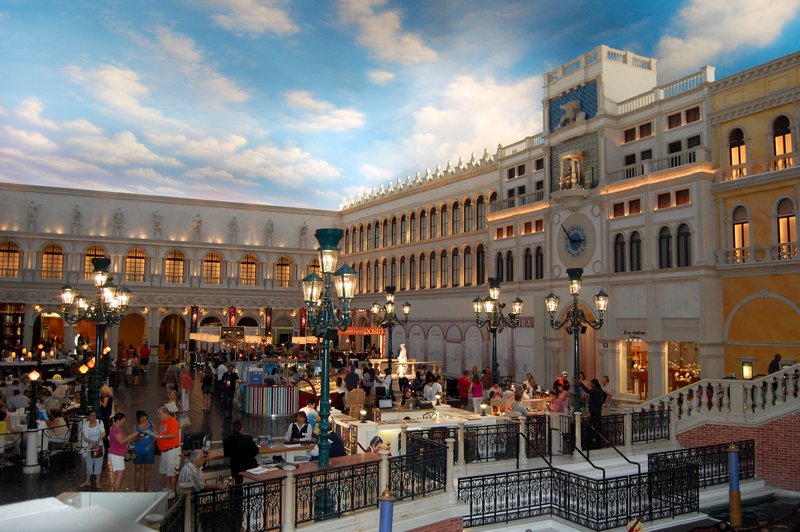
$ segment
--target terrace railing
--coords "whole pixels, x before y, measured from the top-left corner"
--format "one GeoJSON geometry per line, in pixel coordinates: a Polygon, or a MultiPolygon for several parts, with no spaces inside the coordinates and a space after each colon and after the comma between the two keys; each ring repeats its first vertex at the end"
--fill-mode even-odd
{"type": "Polygon", "coordinates": [[[494,461],[518,458],[519,427],[516,423],[504,420],[496,425],[465,426],[465,433],[464,450],[466,463],[494,461]]]}
{"type": "Polygon", "coordinates": [[[236,485],[224,490],[204,490],[192,494],[193,522],[194,530],[201,530],[205,532],[227,532],[233,530],[245,530],[257,532],[282,529],[283,488],[283,478],[272,480],[236,485]]]}
{"type": "MultiPolygon", "coordinates": [[[[693,464],[698,467],[698,482],[700,487],[705,487],[722,484],[728,481],[728,448],[730,444],[714,445],[648,454],[648,471],[658,470],[665,467],[663,460],[678,460],[693,464]]],[[[741,480],[755,478],[755,439],[735,442],[739,450],[739,472],[741,480]]]]}
{"type": "Polygon", "coordinates": [[[409,498],[413,499],[433,492],[445,490],[447,466],[447,445],[426,437],[421,431],[407,433],[407,454],[389,458],[389,488],[395,498],[399,500],[409,498]]]}
{"type": "Polygon", "coordinates": [[[380,462],[374,461],[342,467],[321,470],[297,475],[295,479],[295,525],[338,517],[346,513],[368,508],[377,508],[380,487],[379,478],[380,462]]]}

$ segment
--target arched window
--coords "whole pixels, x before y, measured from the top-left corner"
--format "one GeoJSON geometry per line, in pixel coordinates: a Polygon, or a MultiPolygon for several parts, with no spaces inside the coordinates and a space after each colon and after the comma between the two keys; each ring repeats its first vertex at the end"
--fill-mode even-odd
{"type": "Polygon", "coordinates": [[[407,217],[404,215],[401,216],[400,231],[400,243],[405,245],[408,241],[408,224],[407,217]]]}
{"type": "Polygon", "coordinates": [[[782,156],[793,152],[790,122],[787,117],[782,115],[776,118],[773,124],[773,141],[774,155],[776,156],[775,167],[774,169],[778,170],[786,168],[791,165],[791,159],[782,156]]]}
{"type": "Polygon", "coordinates": [[[514,264],[513,253],[510,249],[506,254],[506,273],[505,278],[506,282],[514,282],[514,264]]]}
{"type": "Polygon", "coordinates": [[[19,248],[16,243],[7,241],[0,244],[0,277],[5,277],[14,278],[19,276],[20,253],[19,248]]]}
{"type": "Polygon", "coordinates": [[[397,244],[397,232],[398,230],[397,221],[396,217],[392,217],[391,222],[391,245],[394,246],[397,244]]]}
{"type": "Polygon", "coordinates": [[[530,248],[526,248],[524,255],[523,262],[523,280],[533,280],[533,256],[532,252],[530,248]]]}
{"type": "Polygon", "coordinates": [[[365,278],[364,274],[364,270],[363,263],[359,263],[358,268],[358,291],[359,293],[363,293],[365,292],[364,285],[365,278]]]}
{"type": "Polygon", "coordinates": [[[452,278],[451,286],[456,287],[460,286],[460,257],[458,249],[454,249],[452,253],[451,260],[451,280],[452,278]]]}
{"type": "Polygon", "coordinates": [[[359,253],[364,251],[365,242],[365,238],[364,227],[362,224],[360,227],[359,225],[358,240],[358,249],[359,253]]]}
{"type": "Polygon", "coordinates": [[[274,282],[276,287],[289,287],[291,279],[291,259],[282,255],[274,265],[274,282]]]}
{"type": "Polygon", "coordinates": [[[448,276],[448,258],[447,253],[444,249],[440,255],[440,284],[439,286],[443,288],[448,286],[449,279],[448,276]]]}
{"type": "Polygon", "coordinates": [[[677,267],[686,267],[691,266],[691,232],[689,226],[686,224],[682,224],[678,226],[677,235],[677,267]]]}
{"type": "Polygon", "coordinates": [[[48,244],[43,249],[41,257],[41,262],[40,277],[43,279],[58,279],[62,278],[63,262],[63,251],[60,245],[56,244],[48,244]]]}
{"type": "Polygon", "coordinates": [[[461,233],[461,212],[460,207],[458,202],[455,202],[452,207],[452,216],[451,214],[452,221],[452,234],[455,235],[461,233]]]}
{"type": "Polygon", "coordinates": [[[430,288],[436,288],[438,285],[438,271],[437,264],[438,258],[435,252],[431,252],[429,258],[430,284],[430,288]]]}
{"type": "Polygon", "coordinates": [[[250,254],[245,254],[239,262],[239,283],[243,286],[256,286],[257,278],[257,269],[258,265],[256,257],[250,254]]]}
{"type": "Polygon", "coordinates": [[[383,258],[382,265],[381,290],[392,283],[389,277],[388,263],[387,259],[383,258]]]}
{"type": "Polygon", "coordinates": [[[537,246],[535,253],[535,268],[534,275],[535,279],[543,279],[544,273],[543,254],[543,250],[542,246],[537,246]]]}
{"type": "Polygon", "coordinates": [[[202,265],[202,269],[203,283],[210,285],[220,285],[222,276],[222,257],[219,253],[211,252],[206,255],[202,265]]]}
{"type": "Polygon", "coordinates": [[[430,211],[430,215],[429,219],[430,225],[429,237],[432,239],[437,238],[437,226],[438,224],[437,211],[434,206],[430,211]]]}
{"type": "Polygon", "coordinates": [[[380,274],[379,261],[376,259],[374,263],[373,274],[373,292],[380,292],[380,274]]]}
{"type": "Polygon", "coordinates": [[[184,283],[184,266],[185,264],[183,251],[178,250],[169,250],[166,256],[164,266],[164,282],[169,283],[180,284],[184,283]]]}
{"type": "Polygon", "coordinates": [[[315,257],[311,261],[307,267],[306,275],[314,273],[321,276],[322,275],[320,266],[319,259],[315,257]]]}
{"type": "Polygon", "coordinates": [[[424,253],[419,256],[419,289],[425,289],[427,285],[427,269],[426,267],[427,263],[427,259],[424,253]]]}
{"type": "Polygon", "coordinates": [[[659,268],[663,269],[672,267],[672,234],[669,227],[662,227],[659,233],[659,268]]]}
{"type": "Polygon", "coordinates": [[[472,254],[471,249],[468,245],[464,251],[464,286],[471,286],[473,283],[473,275],[472,254]]]}
{"type": "Polygon", "coordinates": [[[372,288],[372,268],[371,264],[367,261],[365,268],[365,292],[370,292],[372,288]]]}
{"type": "Polygon", "coordinates": [[[388,234],[388,220],[384,220],[383,222],[382,235],[382,246],[384,247],[388,247],[389,245],[388,234]]]}
{"type": "Polygon", "coordinates": [[[464,203],[464,232],[471,232],[473,229],[473,212],[472,203],[470,199],[466,199],[464,203]]]}
{"type": "Polygon", "coordinates": [[[142,249],[136,248],[132,248],[127,253],[125,261],[125,282],[145,282],[146,262],[147,258],[145,253],[142,249]]]}
{"type": "Polygon", "coordinates": [[[616,234],[614,242],[614,272],[626,272],[626,262],[625,251],[626,245],[624,237],[622,234],[616,234]]]}
{"type": "Polygon", "coordinates": [[[409,258],[409,290],[416,290],[417,283],[417,279],[416,274],[417,276],[416,265],[416,256],[412,254],[409,258]]]}
{"type": "Polygon", "coordinates": [[[405,256],[400,258],[400,273],[399,290],[407,290],[407,277],[406,260],[405,256]]]}
{"type": "Polygon", "coordinates": [[[398,272],[397,263],[397,258],[393,257],[390,263],[390,274],[389,285],[393,286],[397,286],[397,276],[398,272]]]}
{"type": "Polygon", "coordinates": [[[93,276],[94,266],[92,260],[95,258],[105,258],[106,256],[103,247],[99,246],[92,246],[88,247],[84,256],[84,280],[92,280],[93,276]]]}
{"type": "Polygon", "coordinates": [[[345,230],[345,237],[344,252],[346,253],[351,252],[350,236],[350,232],[349,228],[345,230]]]}
{"type": "Polygon", "coordinates": [[[410,215],[409,233],[410,241],[412,243],[417,241],[417,220],[416,213],[412,212],[410,215]]]}
{"type": "Polygon", "coordinates": [[[372,240],[372,224],[368,222],[366,232],[366,249],[369,250],[372,245],[373,241],[372,240]]]}
{"type": "Polygon", "coordinates": [[[441,211],[440,215],[441,219],[440,230],[440,236],[444,237],[448,235],[448,223],[449,217],[447,205],[441,205],[441,211]]]}
{"type": "Polygon", "coordinates": [[[740,263],[747,262],[749,258],[750,239],[749,224],[749,216],[745,206],[739,206],[734,209],[732,219],[734,258],[736,263],[740,263]]]}
{"type": "Polygon", "coordinates": [[[374,224],[373,237],[373,249],[379,249],[381,240],[380,222],[376,220],[374,224]]]}
{"type": "Polygon", "coordinates": [[[745,140],[743,132],[740,128],[735,128],[730,132],[729,140],[730,164],[732,168],[732,177],[736,178],[746,176],[747,174],[746,166],[747,161],[745,140]]]}
{"type": "Polygon", "coordinates": [[[485,284],[486,280],[486,256],[485,249],[483,244],[479,244],[476,249],[476,284],[481,285],[485,284]]]}
{"type": "Polygon", "coordinates": [[[642,241],[639,232],[634,231],[631,235],[629,244],[630,252],[630,271],[641,271],[642,267],[642,241]]]}
{"type": "Polygon", "coordinates": [[[498,281],[502,282],[504,273],[504,261],[502,252],[498,252],[496,256],[495,273],[495,277],[498,281]]]}
{"type": "Polygon", "coordinates": [[[477,230],[484,230],[486,227],[486,213],[484,197],[479,195],[476,202],[476,214],[477,230]]]}
{"type": "Polygon", "coordinates": [[[427,234],[427,212],[423,210],[420,212],[419,233],[419,240],[422,241],[426,239],[428,235],[427,234]]]}
{"type": "Polygon", "coordinates": [[[794,202],[788,198],[784,198],[779,203],[777,209],[777,233],[779,245],[777,259],[784,260],[798,257],[797,230],[795,207],[794,202]]]}

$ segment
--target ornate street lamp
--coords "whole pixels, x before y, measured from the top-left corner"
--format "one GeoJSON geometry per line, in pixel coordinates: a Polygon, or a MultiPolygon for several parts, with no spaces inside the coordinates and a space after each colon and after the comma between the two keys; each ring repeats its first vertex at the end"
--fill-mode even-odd
{"type": "Polygon", "coordinates": [[[498,382],[498,368],[496,339],[497,333],[502,331],[505,327],[513,329],[519,327],[519,319],[523,306],[523,301],[517,296],[511,303],[511,311],[506,318],[503,313],[506,303],[500,300],[500,281],[496,278],[488,278],[489,296],[483,300],[477,296],[473,302],[473,308],[476,319],[477,328],[486,328],[492,334],[492,373],[493,383],[498,382]],[[485,319],[482,319],[482,314],[485,314],[485,319]]]}
{"type": "MultiPolygon", "coordinates": [[[[70,325],[74,325],[82,321],[89,321],[94,322],[96,329],[96,338],[94,359],[89,361],[88,368],[92,370],[91,381],[88,400],[95,411],[99,410],[99,392],[102,382],[102,356],[108,352],[104,350],[104,338],[107,327],[120,324],[124,316],[131,296],[130,291],[122,285],[118,286],[114,285],[108,271],[111,261],[107,258],[93,258],[92,263],[94,268],[92,276],[94,284],[98,292],[95,301],[90,301],[77,293],[69,284],[61,288],[62,312],[64,321],[70,325]]],[[[86,402],[81,405],[82,412],[86,412],[86,402]]]]}
{"type": "MultiPolygon", "coordinates": [[[[558,308],[560,299],[552,291],[545,299],[546,309],[550,317],[550,324],[554,331],[566,326],[566,333],[573,335],[574,351],[574,376],[577,377],[580,373],[580,354],[579,335],[586,332],[587,325],[596,330],[601,328],[608,305],[609,297],[602,289],[594,296],[595,306],[599,320],[589,319],[578,305],[578,298],[581,293],[583,268],[568,268],[567,272],[569,279],[569,292],[573,297],[572,305],[568,308],[564,321],[555,321],[555,315],[558,308]]],[[[580,393],[574,393],[575,412],[582,410],[580,393]]]]}
{"type": "Polygon", "coordinates": [[[330,342],[338,337],[338,331],[345,331],[350,323],[350,304],[355,292],[358,274],[354,269],[346,264],[335,270],[340,252],[338,245],[343,235],[343,230],[336,228],[322,228],[316,230],[315,235],[318,242],[322,277],[315,273],[311,273],[303,279],[303,298],[306,304],[308,324],[316,337],[322,340],[322,370],[320,412],[319,465],[323,467],[329,467],[330,443],[328,436],[330,429],[330,342]],[[335,307],[332,297],[332,286],[335,286],[336,292],[342,303],[341,310],[335,307]]]}
{"type": "MultiPolygon", "coordinates": [[[[392,374],[392,357],[393,353],[392,340],[392,332],[396,324],[406,325],[411,311],[411,305],[406,301],[402,306],[403,318],[399,318],[395,312],[395,297],[396,287],[392,286],[385,286],[386,298],[386,303],[381,307],[376,301],[371,305],[373,325],[386,329],[387,343],[388,370],[390,377],[392,374]],[[382,312],[384,316],[378,316],[382,312]]],[[[386,396],[394,400],[392,385],[386,391],[386,396]]]]}
{"type": "Polygon", "coordinates": [[[30,385],[31,396],[27,414],[27,429],[38,429],[37,419],[38,421],[38,381],[41,375],[35,368],[28,375],[31,384],[30,385]]]}

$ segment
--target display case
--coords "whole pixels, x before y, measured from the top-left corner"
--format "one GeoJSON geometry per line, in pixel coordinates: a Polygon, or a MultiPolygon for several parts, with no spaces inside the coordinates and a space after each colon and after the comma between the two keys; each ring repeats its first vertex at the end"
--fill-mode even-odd
{"type": "Polygon", "coordinates": [[[24,306],[16,304],[0,304],[0,347],[3,349],[14,349],[18,347],[22,347],[24,330],[24,306]]]}

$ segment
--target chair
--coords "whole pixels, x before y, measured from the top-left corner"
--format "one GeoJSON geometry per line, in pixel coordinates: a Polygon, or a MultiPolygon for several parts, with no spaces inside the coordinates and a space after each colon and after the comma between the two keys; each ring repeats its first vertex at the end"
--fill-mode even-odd
{"type": "Polygon", "coordinates": [[[348,412],[355,408],[359,411],[365,405],[366,395],[363,389],[357,388],[345,394],[344,405],[348,412]]]}

